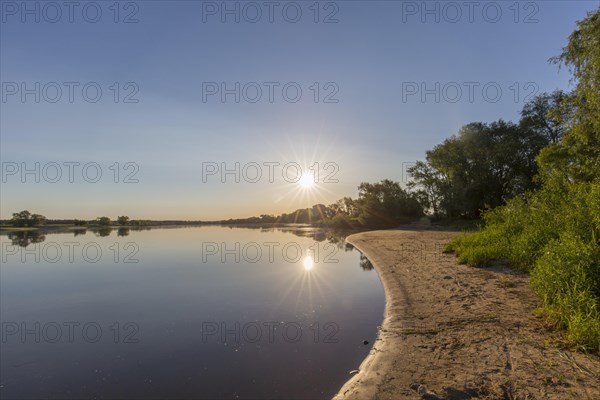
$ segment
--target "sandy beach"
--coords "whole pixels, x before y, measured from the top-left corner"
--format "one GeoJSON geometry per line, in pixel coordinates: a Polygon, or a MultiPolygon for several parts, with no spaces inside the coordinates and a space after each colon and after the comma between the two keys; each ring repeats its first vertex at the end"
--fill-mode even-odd
{"type": "Polygon", "coordinates": [[[534,313],[539,301],[528,285],[528,276],[499,265],[493,268],[480,269],[458,264],[453,254],[443,254],[444,245],[458,233],[432,230],[388,230],[359,233],[348,237],[347,241],[366,255],[378,271],[386,293],[385,317],[378,338],[369,355],[333,399],[468,399],[473,398],[496,399],[600,399],[600,357],[573,351],[563,344],[560,333],[550,331],[534,313]]]}

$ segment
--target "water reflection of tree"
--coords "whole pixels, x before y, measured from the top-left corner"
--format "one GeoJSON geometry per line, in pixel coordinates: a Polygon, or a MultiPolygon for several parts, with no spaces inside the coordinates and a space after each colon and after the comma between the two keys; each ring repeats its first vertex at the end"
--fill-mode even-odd
{"type": "Polygon", "coordinates": [[[108,227],[104,228],[99,228],[95,230],[94,231],[95,234],[100,237],[106,237],[110,235],[112,231],[112,228],[108,227]]]}
{"type": "Polygon", "coordinates": [[[231,229],[240,228],[260,230],[262,232],[268,232],[279,231],[289,233],[299,237],[311,238],[318,242],[322,242],[326,241],[337,246],[340,250],[349,251],[353,250],[353,246],[345,242],[346,236],[360,231],[353,229],[335,229],[327,227],[318,227],[305,224],[275,224],[268,226],[257,224],[242,224],[238,225],[234,224],[227,224],[226,226],[231,229]]]}
{"type": "Polygon", "coordinates": [[[43,242],[45,239],[45,235],[38,231],[23,231],[21,232],[8,233],[8,237],[11,241],[13,246],[27,247],[28,245],[43,242]]]}
{"type": "Polygon", "coordinates": [[[79,235],[84,235],[88,232],[87,231],[86,229],[77,229],[73,231],[74,235],[74,237],[81,236],[79,235]]]}
{"type": "Polygon", "coordinates": [[[123,227],[118,229],[117,234],[118,237],[124,237],[129,235],[130,231],[130,229],[128,228],[123,228],[123,227]]]}
{"type": "MultiPolygon", "coordinates": [[[[152,228],[153,227],[145,226],[140,226],[138,227],[128,227],[127,229],[131,231],[142,231],[151,230],[152,228]]],[[[166,228],[160,228],[163,229],[168,229],[166,228]]]]}
{"type": "Polygon", "coordinates": [[[327,240],[331,243],[335,244],[338,248],[343,250],[347,252],[354,250],[354,246],[346,241],[346,238],[350,235],[358,231],[352,230],[328,230],[324,232],[326,232],[327,240]]]}
{"type": "Polygon", "coordinates": [[[303,229],[285,229],[285,232],[289,232],[300,237],[309,237],[314,239],[315,241],[320,242],[326,241],[336,246],[337,248],[346,252],[351,251],[355,248],[352,245],[346,242],[346,237],[353,233],[357,232],[353,230],[339,229],[324,229],[320,228],[315,230],[314,228],[310,227],[303,229]]]}
{"type": "Polygon", "coordinates": [[[360,254],[360,266],[363,270],[368,271],[373,270],[374,268],[374,267],[367,257],[366,257],[362,254],[360,254]]]}
{"type": "Polygon", "coordinates": [[[326,230],[328,231],[325,231],[325,236],[329,242],[335,245],[340,249],[342,249],[346,251],[348,251],[346,248],[346,244],[345,240],[349,233],[345,231],[330,230],[326,230]]]}

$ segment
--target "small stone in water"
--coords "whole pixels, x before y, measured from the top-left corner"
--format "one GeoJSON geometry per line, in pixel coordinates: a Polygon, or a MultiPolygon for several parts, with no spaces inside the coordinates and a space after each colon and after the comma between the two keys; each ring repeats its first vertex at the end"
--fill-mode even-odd
{"type": "Polygon", "coordinates": [[[369,344],[369,341],[365,340],[363,340],[363,345],[365,345],[369,344]]]}

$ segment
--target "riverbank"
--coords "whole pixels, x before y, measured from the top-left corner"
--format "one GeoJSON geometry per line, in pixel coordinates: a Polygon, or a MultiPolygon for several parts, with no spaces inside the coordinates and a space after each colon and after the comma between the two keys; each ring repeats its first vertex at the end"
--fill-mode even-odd
{"type": "Polygon", "coordinates": [[[476,398],[499,399],[532,399],[547,398],[570,399],[600,399],[600,357],[573,352],[562,343],[560,333],[551,331],[533,314],[540,302],[528,286],[528,276],[498,265],[494,268],[479,269],[458,264],[453,254],[443,254],[444,245],[458,233],[427,230],[388,230],[359,233],[349,236],[346,240],[366,255],[378,271],[386,293],[385,317],[377,341],[355,375],[340,390],[334,399],[463,399],[476,398]]]}

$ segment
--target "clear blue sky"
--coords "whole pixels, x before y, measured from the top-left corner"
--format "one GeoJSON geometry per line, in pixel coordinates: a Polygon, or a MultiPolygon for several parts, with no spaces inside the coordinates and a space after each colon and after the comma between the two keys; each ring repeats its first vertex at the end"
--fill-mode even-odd
{"type": "MultiPolygon", "coordinates": [[[[29,12],[18,2],[1,1],[0,70],[2,85],[0,154],[3,167],[0,218],[10,218],[12,213],[26,208],[53,218],[93,218],[100,215],[158,219],[215,219],[285,212],[320,202],[328,204],[343,196],[355,196],[358,183],[383,179],[403,180],[402,165],[423,158],[425,152],[471,121],[516,120],[524,100],[530,93],[569,88],[569,72],[547,62],[549,58],[560,53],[577,21],[599,6],[599,1],[476,2],[471,11],[463,2],[426,2],[358,1],[320,2],[318,16],[312,1],[280,2],[273,10],[271,23],[268,4],[257,1],[263,15],[258,19],[255,8],[243,2],[151,1],[120,2],[118,16],[111,1],[83,2],[70,10],[59,1],[60,10],[43,2],[26,2],[29,12]],[[207,162],[247,165],[253,161],[262,166],[263,178],[254,184],[227,174],[225,184],[217,173],[203,178],[203,166],[207,162]],[[282,164],[299,163],[306,173],[314,161],[320,163],[319,183],[308,189],[282,179],[282,164]],[[230,93],[222,103],[220,94],[209,95],[205,82],[225,83],[229,89],[255,81],[262,89],[262,98],[250,103],[257,93],[254,83],[241,90],[239,104],[230,93]],[[103,176],[94,184],[94,166],[83,179],[81,165],[98,162],[103,176]],[[421,83],[434,90],[439,81],[439,103],[432,92],[421,98],[421,83]],[[40,183],[32,173],[21,177],[22,167],[33,169],[40,162],[40,183]],[[269,182],[267,162],[276,162],[273,182],[269,182]],[[65,163],[76,162],[72,184],[65,163]],[[221,15],[225,8],[240,10],[238,23],[234,14],[221,15]],[[333,171],[339,183],[322,182],[333,171]],[[293,104],[296,87],[302,88],[302,98],[293,104]],[[62,178],[55,183],[56,163],[61,166],[62,178]],[[129,171],[139,183],[123,183],[129,171]],[[95,87],[100,87],[103,96],[94,104],[95,87]],[[276,82],[271,103],[267,82],[276,82]],[[81,89],[89,82],[87,101],[81,89]],[[73,85],[73,102],[69,101],[69,85],[73,85]],[[289,82],[287,95],[285,99],[281,88],[289,82]],[[22,97],[22,84],[32,92],[22,97]],[[63,94],[55,103],[57,85],[63,94]],[[329,94],[337,103],[323,102],[329,94]],[[298,8],[303,14],[293,24],[298,8]],[[120,172],[115,184],[115,162],[120,172]],[[323,23],[328,18],[337,19],[337,23],[323,23]],[[495,103],[497,87],[503,92],[495,103]],[[473,89],[473,100],[469,99],[469,84],[473,89]]],[[[247,177],[253,179],[255,169],[246,168],[247,177]]],[[[293,168],[287,171],[290,182],[295,175],[293,168]]]]}

